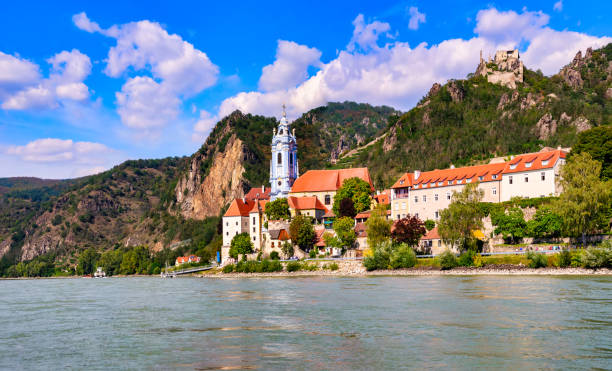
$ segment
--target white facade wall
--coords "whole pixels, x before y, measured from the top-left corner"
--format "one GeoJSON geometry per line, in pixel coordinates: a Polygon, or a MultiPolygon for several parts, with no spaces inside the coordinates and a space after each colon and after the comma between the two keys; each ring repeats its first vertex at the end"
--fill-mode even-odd
{"type": "Polygon", "coordinates": [[[249,223],[248,230],[250,237],[252,243],[255,251],[260,251],[262,247],[263,237],[264,239],[263,230],[263,225],[266,220],[265,214],[261,214],[258,212],[251,212],[249,216],[249,223]]]}
{"type": "Polygon", "coordinates": [[[245,232],[248,232],[249,222],[248,217],[236,216],[231,216],[229,217],[223,217],[223,246],[230,246],[232,240],[235,235],[245,232]]]}
{"type": "Polygon", "coordinates": [[[507,201],[514,197],[532,198],[555,195],[559,195],[556,185],[555,168],[544,169],[529,171],[503,174],[502,179],[502,196],[501,201],[507,201]]]}

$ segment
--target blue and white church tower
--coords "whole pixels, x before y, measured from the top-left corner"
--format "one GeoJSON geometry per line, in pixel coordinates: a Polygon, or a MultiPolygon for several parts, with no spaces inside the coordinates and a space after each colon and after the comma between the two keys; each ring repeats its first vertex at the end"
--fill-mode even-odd
{"type": "Polygon", "coordinates": [[[271,148],[272,152],[272,158],[270,164],[270,181],[271,187],[270,200],[272,201],[278,198],[287,198],[294,182],[299,175],[297,153],[297,147],[294,129],[292,133],[286,117],[285,106],[283,104],[283,114],[278,127],[278,131],[274,128],[271,148]]]}

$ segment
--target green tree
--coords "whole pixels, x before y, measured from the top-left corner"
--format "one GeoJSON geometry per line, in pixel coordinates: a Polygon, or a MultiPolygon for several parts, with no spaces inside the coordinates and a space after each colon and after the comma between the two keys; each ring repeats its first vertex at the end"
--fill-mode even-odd
{"type": "Polygon", "coordinates": [[[438,223],[438,231],[445,244],[450,247],[459,246],[462,250],[466,250],[476,245],[473,231],[483,228],[482,219],[484,215],[479,206],[479,204],[483,197],[483,191],[477,188],[478,183],[469,183],[459,192],[454,192],[449,207],[440,212],[440,219],[438,223]]]}
{"type": "Polygon", "coordinates": [[[354,219],[347,217],[342,217],[335,220],[333,224],[333,228],[342,244],[342,247],[347,248],[351,248],[354,244],[356,239],[356,235],[354,229],[354,219]]]}
{"type": "Polygon", "coordinates": [[[554,208],[556,212],[563,220],[564,228],[568,235],[575,237],[582,236],[582,245],[586,246],[586,235],[597,232],[607,226],[609,219],[612,185],[612,181],[604,181],[600,179],[601,163],[593,159],[589,153],[584,152],[571,157],[563,167],[561,171],[561,186],[562,192],[554,208]]]}
{"type": "Polygon", "coordinates": [[[80,274],[91,274],[95,271],[96,263],[99,258],[99,254],[93,248],[89,248],[81,253],[78,260],[78,270],[80,274]]]}
{"type": "Polygon", "coordinates": [[[253,252],[253,245],[251,241],[248,233],[244,232],[236,235],[232,238],[229,254],[231,258],[237,259],[239,255],[244,255],[249,254],[253,252]]]}
{"type": "Polygon", "coordinates": [[[143,246],[136,246],[123,253],[122,261],[120,267],[120,272],[127,275],[132,274],[146,274],[149,264],[151,260],[149,251],[147,247],[143,246]]]}
{"type": "Polygon", "coordinates": [[[114,275],[119,273],[123,256],[122,250],[110,250],[103,253],[97,263],[97,267],[102,267],[106,274],[110,276],[114,275]]]}
{"type": "Polygon", "coordinates": [[[288,202],[287,198],[279,198],[266,204],[265,211],[266,216],[268,220],[279,220],[281,219],[286,220],[290,219],[290,214],[288,202]]]}
{"type": "Polygon", "coordinates": [[[579,153],[586,152],[590,154],[593,159],[601,162],[602,166],[600,177],[605,180],[612,179],[612,126],[599,126],[582,132],[578,135],[578,139],[568,156],[568,160],[579,153]]]}
{"type": "Polygon", "coordinates": [[[339,210],[339,214],[335,214],[339,217],[348,217],[353,218],[355,217],[357,213],[355,209],[353,200],[350,198],[345,198],[340,201],[339,210]]]}
{"type": "Polygon", "coordinates": [[[369,219],[365,222],[366,227],[368,246],[372,246],[377,245],[387,240],[391,237],[391,227],[393,222],[387,219],[386,209],[385,205],[378,205],[371,213],[369,219]]]}
{"type": "Polygon", "coordinates": [[[288,258],[292,257],[294,254],[294,248],[292,244],[287,241],[285,241],[282,246],[281,249],[285,257],[288,258]]]}
{"type": "Polygon", "coordinates": [[[426,232],[424,224],[418,217],[414,216],[409,216],[395,221],[392,228],[391,235],[393,239],[396,243],[404,243],[410,246],[415,246],[419,244],[420,239],[426,232]]]}
{"type": "Polygon", "coordinates": [[[434,220],[428,219],[424,221],[424,225],[428,232],[429,231],[433,229],[434,229],[436,224],[434,220]]]}
{"type": "Polygon", "coordinates": [[[533,218],[527,222],[527,227],[528,235],[533,238],[554,237],[559,237],[562,231],[563,221],[560,216],[553,212],[553,210],[549,207],[541,207],[536,212],[533,218]]]}
{"type": "Polygon", "coordinates": [[[503,238],[506,239],[510,238],[513,244],[527,235],[527,224],[524,218],[523,211],[518,207],[514,207],[506,211],[491,215],[491,220],[493,225],[496,226],[494,233],[498,234],[502,234],[503,238]]]}
{"type": "Polygon", "coordinates": [[[313,247],[315,240],[315,234],[313,226],[310,218],[302,215],[298,215],[290,222],[290,232],[291,240],[300,247],[303,251],[309,251],[313,247]]]}
{"type": "Polygon", "coordinates": [[[337,248],[341,249],[343,245],[342,241],[336,236],[331,233],[327,232],[326,231],[323,235],[323,239],[327,247],[337,248]]]}
{"type": "Polygon", "coordinates": [[[340,215],[340,202],[346,198],[351,198],[353,202],[356,213],[358,213],[369,209],[371,204],[371,192],[372,192],[370,184],[360,178],[354,177],[352,178],[346,179],[336,193],[334,197],[333,211],[335,215],[340,215]]]}

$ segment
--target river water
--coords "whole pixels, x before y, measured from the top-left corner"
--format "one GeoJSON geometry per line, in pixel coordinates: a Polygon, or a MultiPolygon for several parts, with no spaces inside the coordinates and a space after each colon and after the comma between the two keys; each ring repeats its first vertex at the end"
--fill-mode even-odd
{"type": "Polygon", "coordinates": [[[356,370],[445,368],[458,369],[575,369],[612,369],[612,277],[469,276],[465,277],[380,277],[346,278],[330,277],[242,279],[184,278],[171,279],[145,278],[73,279],[0,281],[0,369],[231,369],[356,370]]]}

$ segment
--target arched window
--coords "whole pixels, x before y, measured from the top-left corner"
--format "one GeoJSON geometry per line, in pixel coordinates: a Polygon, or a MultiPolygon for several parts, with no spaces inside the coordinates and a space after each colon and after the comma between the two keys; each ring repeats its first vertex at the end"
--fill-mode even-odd
{"type": "Polygon", "coordinates": [[[277,165],[281,165],[282,163],[282,154],[280,153],[278,153],[277,158],[277,165]]]}
{"type": "Polygon", "coordinates": [[[279,135],[283,135],[283,129],[280,129],[279,131],[279,135]]]}
{"type": "Polygon", "coordinates": [[[294,155],[292,154],[289,155],[289,160],[290,166],[293,166],[294,160],[294,155]]]}

